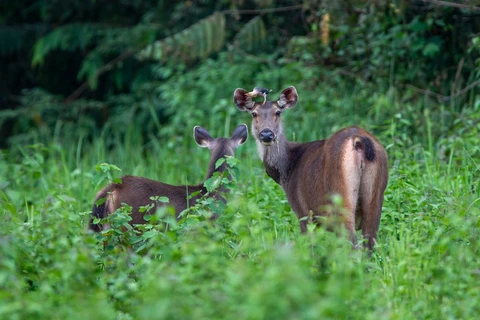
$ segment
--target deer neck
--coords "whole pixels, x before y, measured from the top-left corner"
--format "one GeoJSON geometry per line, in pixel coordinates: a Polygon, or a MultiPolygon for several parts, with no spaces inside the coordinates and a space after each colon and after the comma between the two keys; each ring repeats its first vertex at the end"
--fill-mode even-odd
{"type": "Polygon", "coordinates": [[[266,146],[257,139],[256,141],[257,149],[258,153],[264,164],[266,169],[267,174],[274,180],[281,185],[285,183],[288,178],[290,167],[291,162],[290,157],[290,143],[286,139],[285,135],[281,132],[280,132],[274,142],[270,146],[266,146]]]}
{"type": "MultiPolygon", "coordinates": [[[[233,151],[228,149],[228,147],[223,147],[213,150],[212,150],[210,162],[208,168],[207,174],[205,180],[207,180],[213,176],[215,172],[223,173],[223,172],[227,171],[227,169],[227,165],[228,167],[225,157],[228,156],[233,156],[233,151]],[[221,158],[224,158],[224,161],[217,169],[216,166],[217,161],[221,158]]],[[[215,193],[219,192],[223,192],[227,191],[223,184],[222,184],[215,193]]],[[[227,178],[229,179],[231,178],[228,172],[227,173],[227,178]]]]}
{"type": "Polygon", "coordinates": [[[226,159],[217,169],[216,166],[217,161],[221,158],[225,158],[227,156],[233,156],[233,150],[225,144],[222,144],[221,146],[212,150],[211,151],[211,155],[207,173],[206,178],[207,179],[211,177],[216,172],[223,172],[227,170],[227,166],[226,159]]]}

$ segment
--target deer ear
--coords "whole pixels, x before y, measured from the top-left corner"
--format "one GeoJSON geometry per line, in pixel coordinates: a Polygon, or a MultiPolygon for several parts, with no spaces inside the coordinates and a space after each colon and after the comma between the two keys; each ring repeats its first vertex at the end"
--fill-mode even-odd
{"type": "Polygon", "coordinates": [[[248,130],[247,125],[243,124],[241,125],[239,125],[234,131],[231,138],[230,139],[237,143],[237,147],[238,146],[242,145],[247,139],[248,137],[248,130]]]}
{"type": "Polygon", "coordinates": [[[237,88],[234,93],[234,98],[233,96],[234,103],[237,108],[242,111],[249,111],[253,109],[255,103],[250,96],[247,95],[247,91],[241,88],[237,88]]]}
{"type": "Polygon", "coordinates": [[[207,130],[199,126],[195,126],[194,129],[194,138],[197,144],[201,147],[206,147],[210,148],[211,144],[214,139],[211,136],[207,130]]]}
{"type": "Polygon", "coordinates": [[[282,109],[287,108],[293,108],[296,104],[298,100],[298,95],[295,87],[294,86],[290,86],[282,91],[280,97],[277,102],[278,106],[282,109]]]}

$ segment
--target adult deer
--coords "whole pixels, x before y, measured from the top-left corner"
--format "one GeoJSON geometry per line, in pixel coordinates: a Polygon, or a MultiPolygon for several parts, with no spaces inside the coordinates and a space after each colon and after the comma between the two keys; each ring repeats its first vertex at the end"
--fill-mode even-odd
{"type": "Polygon", "coordinates": [[[265,101],[268,90],[256,87],[252,93],[238,87],[234,93],[234,103],[238,109],[249,112],[253,118],[251,129],[256,141],[258,153],[264,164],[267,174],[283,188],[290,204],[300,220],[301,231],[306,232],[307,218],[311,212],[313,217],[338,215],[332,209],[332,195],[340,195],[343,200],[343,208],[338,216],[343,221],[353,244],[356,248],[357,240],[355,229],[361,229],[363,236],[367,241],[365,245],[368,249],[373,250],[379,226],[384,195],[388,179],[387,156],[384,148],[372,134],[357,127],[348,127],[335,133],[327,139],[304,143],[289,142],[285,136],[281,116],[284,111],[295,106],[298,100],[296,88],[292,86],[283,90],[278,101],[265,101]],[[258,103],[252,99],[256,96],[263,96],[264,100],[258,103]]]}
{"type": "MultiPolygon", "coordinates": [[[[164,205],[173,206],[177,215],[189,206],[193,206],[201,196],[208,193],[203,184],[188,186],[187,185],[175,186],[149,179],[141,177],[127,175],[121,178],[121,183],[117,184],[109,184],[97,193],[94,204],[90,224],[91,229],[98,232],[107,227],[101,226],[93,223],[93,218],[103,218],[112,213],[124,203],[133,207],[131,214],[132,220],[129,222],[133,225],[146,223],[143,218],[145,213],[139,211],[139,207],[154,204],[153,210],[155,210],[159,204],[149,199],[153,196],[166,196],[170,201],[164,205]],[[97,205],[98,201],[103,198],[106,200],[101,204],[97,205]],[[194,193],[198,194],[189,199],[190,195],[194,193]]],[[[207,174],[207,179],[211,177],[215,171],[221,172],[225,171],[227,166],[226,162],[215,168],[217,160],[226,156],[233,156],[235,149],[246,141],[248,134],[247,126],[244,123],[236,128],[230,138],[212,138],[208,131],[198,125],[194,129],[194,137],[197,144],[201,147],[205,147],[210,150],[211,156],[207,174]]],[[[216,197],[223,201],[225,201],[218,193],[212,192],[209,196],[216,197]]],[[[226,191],[221,188],[217,191],[226,191]]]]}

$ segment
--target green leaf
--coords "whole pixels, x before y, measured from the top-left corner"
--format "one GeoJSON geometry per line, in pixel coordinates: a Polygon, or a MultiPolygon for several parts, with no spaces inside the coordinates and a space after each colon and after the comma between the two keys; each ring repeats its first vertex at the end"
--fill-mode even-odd
{"type": "Polygon", "coordinates": [[[204,182],[204,185],[208,192],[211,192],[217,189],[219,186],[221,182],[221,180],[219,176],[218,175],[214,175],[214,176],[208,179],[204,182]]]}
{"type": "Polygon", "coordinates": [[[104,179],[106,178],[104,174],[99,172],[96,172],[93,176],[91,180],[92,183],[94,187],[98,187],[102,182],[103,184],[104,179]]]}
{"type": "Polygon", "coordinates": [[[162,196],[158,197],[157,201],[160,202],[165,203],[169,203],[169,198],[165,196],[162,196]]]}
{"type": "Polygon", "coordinates": [[[225,162],[225,158],[220,158],[216,161],[215,165],[215,169],[217,169],[225,162]]]}
{"type": "Polygon", "coordinates": [[[423,48],[422,53],[423,55],[427,57],[433,57],[439,53],[440,51],[440,46],[437,44],[430,42],[426,44],[427,45],[423,48]]]}
{"type": "Polygon", "coordinates": [[[106,163],[102,163],[95,166],[95,168],[96,171],[108,172],[112,170],[121,171],[122,171],[120,168],[112,164],[106,163]]]}
{"type": "Polygon", "coordinates": [[[103,197],[99,199],[95,202],[96,207],[97,206],[99,206],[103,204],[104,202],[105,204],[106,198],[107,197],[103,197]]]}

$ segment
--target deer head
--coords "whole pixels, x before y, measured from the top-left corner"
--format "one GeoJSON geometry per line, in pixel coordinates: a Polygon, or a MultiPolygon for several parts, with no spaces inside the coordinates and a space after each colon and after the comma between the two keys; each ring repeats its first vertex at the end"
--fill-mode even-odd
{"type": "Polygon", "coordinates": [[[298,100],[298,95],[295,87],[291,86],[282,91],[280,97],[277,101],[255,102],[252,98],[251,94],[245,90],[240,88],[236,89],[234,93],[234,103],[239,110],[249,112],[252,116],[252,132],[255,138],[265,146],[269,146],[276,141],[277,137],[283,134],[283,129],[280,117],[284,110],[295,106],[298,100]]]}

